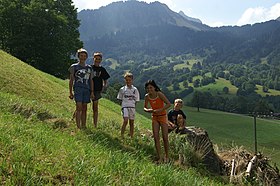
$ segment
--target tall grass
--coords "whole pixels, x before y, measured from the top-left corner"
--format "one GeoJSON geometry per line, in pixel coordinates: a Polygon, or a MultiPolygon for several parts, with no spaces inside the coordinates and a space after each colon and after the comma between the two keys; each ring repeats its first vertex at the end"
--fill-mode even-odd
{"type": "Polygon", "coordinates": [[[100,123],[101,127],[97,129],[91,128],[81,131],[76,131],[73,122],[68,127],[55,129],[47,122],[38,120],[37,117],[32,118],[28,118],[18,113],[12,113],[8,110],[1,108],[0,117],[0,142],[1,150],[0,167],[1,183],[8,185],[27,185],[62,184],[87,185],[131,185],[167,185],[171,184],[184,185],[209,185],[223,185],[213,178],[202,177],[195,169],[184,170],[171,164],[155,165],[152,160],[154,152],[153,141],[149,138],[142,137],[140,131],[136,131],[135,139],[126,138],[122,142],[119,137],[120,125],[112,119],[105,119],[100,123]]]}

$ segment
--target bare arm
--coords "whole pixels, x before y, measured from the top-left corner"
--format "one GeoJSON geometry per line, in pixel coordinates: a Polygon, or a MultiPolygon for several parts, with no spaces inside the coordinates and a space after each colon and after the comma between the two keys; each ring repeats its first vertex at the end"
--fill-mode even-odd
{"type": "Polygon", "coordinates": [[[153,109],[149,108],[148,107],[148,95],[146,94],[145,96],[144,109],[145,112],[153,112],[153,109]]]}
{"type": "Polygon", "coordinates": [[[106,88],[107,88],[108,84],[108,80],[104,80],[103,83],[102,91],[103,93],[106,88]]]}
{"type": "Polygon", "coordinates": [[[69,85],[69,98],[72,99],[73,99],[73,86],[74,76],[71,72],[70,76],[69,85]]]}

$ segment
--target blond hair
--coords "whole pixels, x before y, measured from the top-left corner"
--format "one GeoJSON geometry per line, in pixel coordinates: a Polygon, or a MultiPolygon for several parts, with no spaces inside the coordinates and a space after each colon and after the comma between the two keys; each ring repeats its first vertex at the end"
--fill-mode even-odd
{"type": "Polygon", "coordinates": [[[124,78],[129,77],[133,79],[133,74],[129,72],[127,72],[124,74],[124,78]]]}
{"type": "Polygon", "coordinates": [[[80,53],[85,53],[87,56],[88,58],[88,53],[86,49],[82,48],[81,48],[77,50],[77,55],[79,58],[80,53]]]}
{"type": "Polygon", "coordinates": [[[176,102],[181,103],[183,104],[183,100],[181,99],[175,99],[174,103],[178,103],[176,102]]]}
{"type": "Polygon", "coordinates": [[[98,56],[102,58],[102,53],[100,52],[96,52],[92,55],[95,57],[98,56]]]}

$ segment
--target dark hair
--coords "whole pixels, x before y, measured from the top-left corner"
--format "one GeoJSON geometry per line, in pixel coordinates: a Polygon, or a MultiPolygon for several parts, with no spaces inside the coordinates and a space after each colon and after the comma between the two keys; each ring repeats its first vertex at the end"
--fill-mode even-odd
{"type": "Polygon", "coordinates": [[[150,85],[154,87],[155,89],[155,91],[158,91],[156,92],[161,91],[160,89],[156,84],[154,80],[148,80],[145,84],[145,90],[146,90],[148,85],[150,85]]]}

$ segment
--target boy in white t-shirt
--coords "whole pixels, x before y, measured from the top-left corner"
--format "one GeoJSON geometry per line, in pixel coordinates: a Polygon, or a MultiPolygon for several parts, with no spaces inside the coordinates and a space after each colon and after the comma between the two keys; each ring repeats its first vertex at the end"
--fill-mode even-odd
{"type": "Polygon", "coordinates": [[[134,86],[132,85],[133,81],[133,77],[132,73],[126,72],[128,73],[125,73],[124,77],[126,85],[120,88],[119,93],[118,91],[117,99],[121,100],[122,101],[121,106],[122,106],[123,124],[121,130],[121,137],[124,138],[124,133],[129,120],[130,130],[130,135],[131,139],[133,137],[134,129],[135,108],[136,102],[139,101],[140,101],[140,97],[138,89],[134,86]]]}

